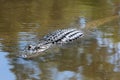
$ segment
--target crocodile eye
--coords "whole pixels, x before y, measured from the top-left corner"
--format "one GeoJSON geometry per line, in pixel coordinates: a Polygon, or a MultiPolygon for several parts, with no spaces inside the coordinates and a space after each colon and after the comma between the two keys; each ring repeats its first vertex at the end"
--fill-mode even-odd
{"type": "Polygon", "coordinates": [[[32,45],[28,45],[27,49],[30,50],[34,48],[34,46],[32,45]]]}
{"type": "Polygon", "coordinates": [[[37,49],[40,49],[40,47],[37,47],[37,49]]]}
{"type": "Polygon", "coordinates": [[[29,44],[28,49],[29,50],[32,48],[29,44]]]}

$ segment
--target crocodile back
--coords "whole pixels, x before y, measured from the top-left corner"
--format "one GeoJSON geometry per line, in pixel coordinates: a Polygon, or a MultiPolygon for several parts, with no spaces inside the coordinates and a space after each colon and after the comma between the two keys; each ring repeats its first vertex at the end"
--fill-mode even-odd
{"type": "Polygon", "coordinates": [[[70,28],[71,29],[64,29],[55,31],[43,37],[43,40],[49,43],[58,44],[63,44],[71,42],[80,38],[83,37],[83,32],[79,30],[70,28]]]}

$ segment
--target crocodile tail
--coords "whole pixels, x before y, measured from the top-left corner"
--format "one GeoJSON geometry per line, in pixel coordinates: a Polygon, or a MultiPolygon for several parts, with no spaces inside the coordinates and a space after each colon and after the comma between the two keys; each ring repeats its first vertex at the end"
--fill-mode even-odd
{"type": "Polygon", "coordinates": [[[120,17],[119,15],[115,15],[113,16],[112,16],[100,19],[92,21],[93,22],[88,22],[86,25],[86,29],[94,29],[106,23],[111,21],[120,17]]]}

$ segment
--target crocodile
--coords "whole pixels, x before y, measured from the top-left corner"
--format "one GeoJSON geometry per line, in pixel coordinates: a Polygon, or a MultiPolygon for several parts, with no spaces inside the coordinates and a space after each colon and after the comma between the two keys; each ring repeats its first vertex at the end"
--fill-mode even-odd
{"type": "MultiPolygon", "coordinates": [[[[54,31],[44,36],[42,36],[44,37],[40,39],[38,44],[34,45],[29,45],[26,47],[25,48],[22,54],[19,55],[19,57],[25,58],[29,58],[37,56],[41,54],[45,51],[52,47],[52,46],[66,44],[71,43],[84,37],[85,35],[84,30],[76,28],[69,28],[65,29],[62,29],[54,31]]],[[[102,25],[113,20],[114,19],[118,18],[119,16],[120,15],[116,15],[109,17],[100,19],[90,22],[87,23],[85,29],[86,30],[92,30],[98,26],[102,25]]]]}

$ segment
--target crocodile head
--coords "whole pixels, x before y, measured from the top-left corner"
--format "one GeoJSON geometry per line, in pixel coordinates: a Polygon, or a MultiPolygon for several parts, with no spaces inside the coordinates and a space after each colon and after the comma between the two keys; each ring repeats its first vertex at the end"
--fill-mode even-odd
{"type": "Polygon", "coordinates": [[[33,45],[29,45],[20,53],[19,57],[25,58],[29,58],[37,56],[41,54],[43,54],[43,52],[49,48],[50,48],[51,44],[41,45],[40,44],[35,46],[33,45]]]}

